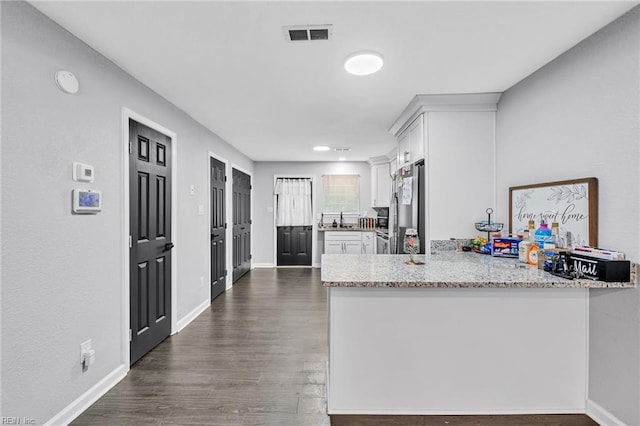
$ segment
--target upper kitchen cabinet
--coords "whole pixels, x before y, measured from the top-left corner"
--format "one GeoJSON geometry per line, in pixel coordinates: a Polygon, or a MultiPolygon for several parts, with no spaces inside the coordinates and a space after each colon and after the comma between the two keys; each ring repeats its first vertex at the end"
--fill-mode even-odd
{"type": "Polygon", "coordinates": [[[414,163],[425,158],[425,125],[424,114],[420,114],[397,136],[398,144],[398,168],[410,164],[414,163]]]}
{"type": "Polygon", "coordinates": [[[380,164],[373,164],[371,167],[372,189],[372,207],[389,207],[390,203],[392,180],[391,182],[390,164],[388,161],[380,164]]]}
{"type": "Polygon", "coordinates": [[[372,207],[389,207],[390,203],[392,187],[392,180],[391,175],[397,171],[397,149],[394,149],[385,156],[374,157],[369,159],[371,167],[371,191],[372,207]]]}
{"type": "Polygon", "coordinates": [[[399,156],[399,167],[425,158],[425,188],[427,234],[431,240],[455,238],[472,238],[477,234],[474,223],[482,219],[484,210],[489,207],[495,208],[494,192],[495,146],[495,116],[500,93],[484,93],[480,94],[419,95],[414,98],[389,130],[398,140],[399,156]],[[408,158],[403,158],[404,151],[409,151],[408,158]]]}

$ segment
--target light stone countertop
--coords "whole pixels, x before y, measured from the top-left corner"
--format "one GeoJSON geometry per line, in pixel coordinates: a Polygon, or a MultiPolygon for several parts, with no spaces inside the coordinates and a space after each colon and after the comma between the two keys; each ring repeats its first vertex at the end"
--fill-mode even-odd
{"type": "MultiPolygon", "coordinates": [[[[519,263],[517,259],[509,258],[500,258],[469,252],[442,251],[432,255],[424,265],[406,265],[409,255],[363,255],[323,254],[322,259],[321,279],[325,287],[410,287],[433,288],[635,288],[635,265],[632,263],[631,282],[626,283],[595,281],[584,279],[569,280],[558,277],[532,266],[519,263]]],[[[425,256],[419,255],[414,258],[424,262],[425,256]]]]}

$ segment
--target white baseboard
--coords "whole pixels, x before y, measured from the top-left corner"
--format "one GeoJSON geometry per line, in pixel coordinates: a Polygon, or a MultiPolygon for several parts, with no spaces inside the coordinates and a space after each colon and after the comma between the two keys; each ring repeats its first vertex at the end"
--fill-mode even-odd
{"type": "Polygon", "coordinates": [[[587,398],[586,410],[586,414],[591,418],[602,426],[625,426],[627,425],[611,413],[595,402],[587,398]]]}
{"type": "Polygon", "coordinates": [[[312,266],[314,268],[319,268],[321,267],[321,263],[313,263],[312,266]]]}
{"type": "Polygon", "coordinates": [[[211,303],[210,300],[206,300],[182,318],[177,321],[177,331],[175,331],[179,333],[181,331],[196,318],[209,307],[211,303]]]}
{"type": "Polygon", "coordinates": [[[273,268],[276,266],[272,263],[255,263],[252,265],[252,269],[259,268],[273,268]]]}
{"type": "Polygon", "coordinates": [[[71,423],[75,419],[79,416],[88,408],[111,389],[126,376],[129,369],[125,364],[122,364],[91,388],[66,407],[51,419],[45,423],[45,426],[51,426],[71,423]]]}
{"type": "Polygon", "coordinates": [[[535,415],[554,414],[585,414],[583,409],[570,407],[564,408],[545,408],[533,409],[529,408],[523,409],[516,409],[508,408],[502,409],[498,408],[494,409],[484,409],[480,408],[464,410],[436,410],[414,409],[385,409],[381,410],[363,409],[337,409],[331,408],[329,403],[328,415],[409,415],[432,416],[444,416],[448,415],[457,416],[504,415],[524,415],[531,414],[535,415]]]}

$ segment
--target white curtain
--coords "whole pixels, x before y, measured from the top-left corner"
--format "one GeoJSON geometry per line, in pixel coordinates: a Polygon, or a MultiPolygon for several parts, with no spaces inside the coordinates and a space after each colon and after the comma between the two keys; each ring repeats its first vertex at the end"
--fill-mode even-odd
{"type": "Polygon", "coordinates": [[[275,193],[277,197],[276,226],[311,226],[313,221],[312,206],[312,188],[310,179],[279,178],[276,180],[275,193]]]}

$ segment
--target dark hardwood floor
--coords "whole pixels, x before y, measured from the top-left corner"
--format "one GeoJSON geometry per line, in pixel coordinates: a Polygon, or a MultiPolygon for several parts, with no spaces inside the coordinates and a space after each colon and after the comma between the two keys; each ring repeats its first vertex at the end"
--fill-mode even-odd
{"type": "Polygon", "coordinates": [[[588,426],[597,424],[584,415],[502,416],[330,416],[326,416],[325,375],[327,356],[327,305],[326,290],[321,286],[319,269],[258,269],[251,272],[234,284],[233,289],[216,298],[209,309],[178,334],[170,337],[139,361],[131,370],[127,377],[71,424],[78,425],[158,425],[311,426],[446,425],[451,426],[506,425],[588,426]]]}

